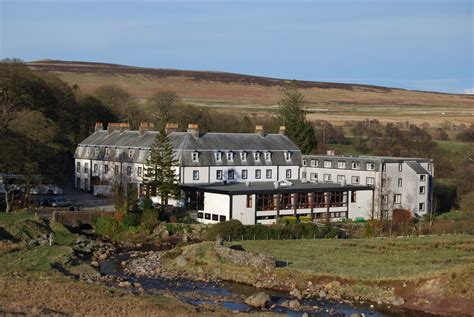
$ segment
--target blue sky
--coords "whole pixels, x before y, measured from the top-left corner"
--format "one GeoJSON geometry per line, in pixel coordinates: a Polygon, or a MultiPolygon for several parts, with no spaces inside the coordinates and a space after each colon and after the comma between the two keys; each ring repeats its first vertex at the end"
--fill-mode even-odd
{"type": "Polygon", "coordinates": [[[473,0],[384,0],[268,1],[261,0],[245,1],[178,1],[85,1],[0,0],[0,58],[17,57],[27,61],[42,59],[52,59],[105,62],[147,67],[224,71],[292,79],[373,84],[401,88],[459,93],[472,89],[474,94],[474,27],[473,0]]]}

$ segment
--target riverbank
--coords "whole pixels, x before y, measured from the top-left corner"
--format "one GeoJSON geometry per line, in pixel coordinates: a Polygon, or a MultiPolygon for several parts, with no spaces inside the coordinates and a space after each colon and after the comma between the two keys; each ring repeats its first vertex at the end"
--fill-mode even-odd
{"type": "Polygon", "coordinates": [[[474,237],[466,235],[417,237],[398,239],[344,240],[245,241],[226,244],[237,249],[243,249],[272,256],[277,260],[277,268],[264,270],[248,265],[240,265],[219,256],[216,252],[214,243],[208,242],[186,246],[165,252],[159,258],[159,264],[154,269],[153,274],[169,277],[178,276],[207,281],[219,280],[239,282],[263,288],[279,290],[289,292],[296,298],[318,297],[332,300],[364,302],[369,301],[382,309],[406,309],[442,315],[473,315],[471,305],[474,300],[474,237]]]}

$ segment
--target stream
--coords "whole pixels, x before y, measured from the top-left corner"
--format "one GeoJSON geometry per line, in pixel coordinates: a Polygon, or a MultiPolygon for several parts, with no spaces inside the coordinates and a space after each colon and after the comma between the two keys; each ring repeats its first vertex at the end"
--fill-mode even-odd
{"type": "Polygon", "coordinates": [[[388,309],[371,308],[370,303],[354,304],[349,304],[315,298],[300,300],[302,308],[296,311],[280,305],[285,301],[295,299],[286,293],[270,290],[263,290],[252,286],[230,282],[204,282],[181,278],[175,278],[171,279],[163,278],[138,277],[125,274],[120,263],[129,258],[128,253],[124,252],[100,262],[100,273],[124,278],[133,283],[139,282],[146,295],[171,295],[182,301],[196,306],[213,307],[219,306],[235,312],[254,312],[259,310],[245,304],[244,299],[249,296],[263,291],[269,295],[274,305],[267,310],[285,314],[289,316],[300,316],[305,312],[312,316],[349,316],[354,313],[363,316],[420,316],[419,312],[412,312],[396,309],[388,309]]]}

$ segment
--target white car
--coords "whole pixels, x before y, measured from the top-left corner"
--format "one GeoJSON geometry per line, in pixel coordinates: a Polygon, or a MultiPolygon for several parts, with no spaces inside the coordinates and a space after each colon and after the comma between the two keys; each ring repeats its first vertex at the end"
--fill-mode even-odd
{"type": "Polygon", "coordinates": [[[30,189],[30,194],[37,195],[59,195],[63,194],[63,189],[55,185],[49,184],[47,185],[39,185],[34,187],[30,189]]]}

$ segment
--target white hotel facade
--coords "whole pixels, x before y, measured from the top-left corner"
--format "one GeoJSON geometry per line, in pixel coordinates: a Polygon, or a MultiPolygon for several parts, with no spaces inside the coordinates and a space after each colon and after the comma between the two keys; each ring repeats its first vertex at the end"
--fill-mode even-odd
{"type": "MultiPolygon", "coordinates": [[[[177,124],[168,124],[166,131],[178,162],[174,169],[182,189],[182,196],[176,203],[197,211],[197,220],[208,224],[237,218],[245,224],[270,224],[276,222],[279,217],[288,215],[299,216],[309,216],[314,219],[335,221],[348,218],[352,219],[378,217],[384,209],[380,202],[385,192],[381,190],[382,175],[386,175],[393,170],[390,158],[373,159],[374,168],[367,169],[367,165],[360,169],[337,168],[341,157],[313,156],[302,156],[299,149],[284,133],[284,127],[276,134],[265,134],[261,126],[257,126],[255,133],[200,133],[197,125],[190,124],[186,132],[178,132],[177,124]],[[353,176],[359,176],[359,182],[350,182],[353,176]],[[332,161],[330,168],[325,161],[332,161]],[[383,163],[387,171],[381,171],[383,163]]],[[[99,185],[111,187],[117,179],[136,189],[138,196],[144,193],[143,182],[145,167],[151,147],[158,133],[151,124],[141,124],[140,130],[130,130],[126,123],[110,123],[106,131],[99,122],[95,132],[79,144],[75,153],[75,183],[78,190],[91,191],[99,185]]],[[[417,214],[420,210],[413,208],[421,203],[421,197],[401,193],[402,204],[387,204],[386,211],[393,207],[408,208],[417,214]]],[[[406,170],[400,175],[405,185],[404,190],[418,186],[421,181],[411,185],[413,168],[421,171],[411,158],[402,164],[406,170]]],[[[392,187],[392,178],[385,176],[387,189],[392,187]]],[[[432,173],[428,173],[426,182],[431,182],[432,173]]],[[[431,168],[423,162],[418,164],[426,169],[431,168]]],[[[346,164],[352,164],[353,158],[346,158],[346,164]]],[[[366,158],[360,158],[360,163],[365,165],[366,158]]],[[[426,211],[432,205],[425,202],[426,211]]],[[[431,187],[427,191],[427,197],[431,192],[431,187]]]]}

